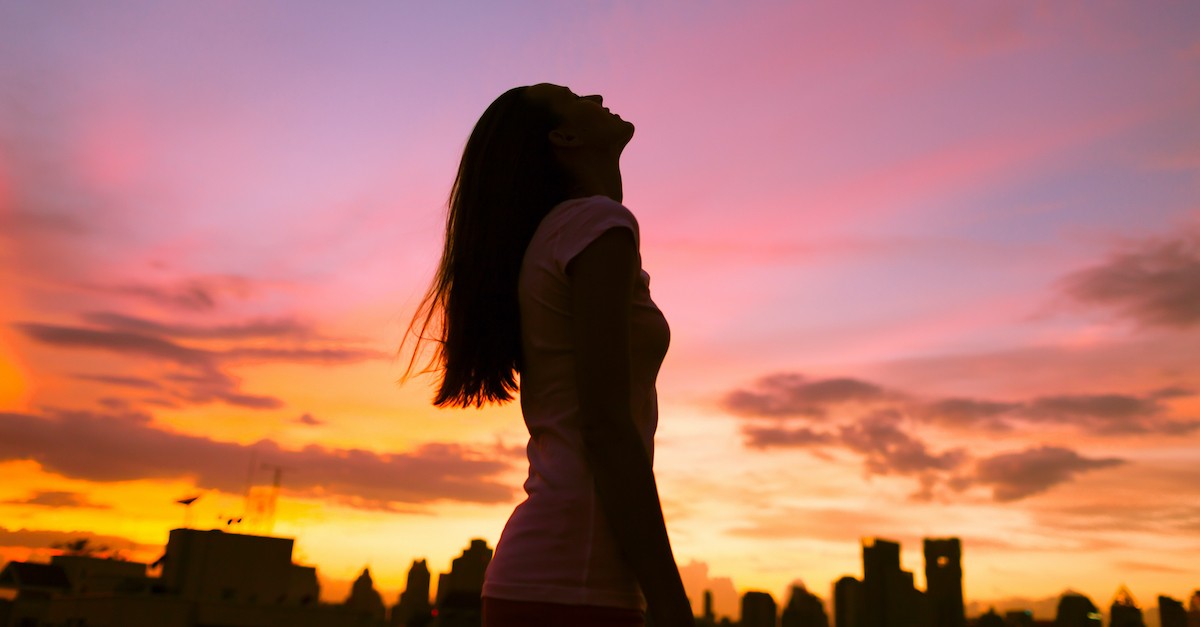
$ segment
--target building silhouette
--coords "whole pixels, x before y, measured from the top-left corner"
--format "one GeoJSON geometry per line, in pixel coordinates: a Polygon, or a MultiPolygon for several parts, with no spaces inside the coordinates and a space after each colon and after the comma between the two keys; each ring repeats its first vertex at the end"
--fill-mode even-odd
{"type": "Polygon", "coordinates": [[[10,562],[0,574],[0,587],[16,588],[16,597],[7,609],[9,616],[0,625],[85,625],[89,627],[272,627],[378,627],[382,624],[372,614],[339,605],[318,604],[319,589],[315,568],[292,563],[293,539],[227,533],[220,530],[175,529],[170,532],[158,577],[148,576],[148,564],[84,556],[54,556],[49,564],[10,562]]]}
{"type": "Polygon", "coordinates": [[[835,627],[862,627],[863,623],[862,581],[850,576],[844,576],[834,584],[833,593],[833,607],[835,627]]]}
{"type": "Polygon", "coordinates": [[[913,573],[900,569],[900,544],[888,540],[869,538],[862,541],[863,578],[859,609],[862,619],[860,627],[924,627],[930,624],[925,595],[915,588],[913,573]]]}
{"type": "Polygon", "coordinates": [[[961,564],[962,550],[959,538],[927,539],[923,542],[925,565],[926,591],[932,627],[964,627],[966,622],[962,581],[962,568],[961,564]]]}
{"type": "Polygon", "coordinates": [[[1071,591],[1067,591],[1061,596],[1058,604],[1054,623],[1055,627],[1101,627],[1101,617],[1096,606],[1087,596],[1071,591]]]}
{"type": "Polygon", "coordinates": [[[494,552],[483,539],[473,539],[461,555],[453,560],[450,572],[439,575],[435,613],[436,617],[435,624],[439,627],[478,627],[481,622],[481,599],[484,574],[494,552]]]}
{"type": "Polygon", "coordinates": [[[780,627],[829,627],[828,617],[821,599],[807,590],[804,586],[792,586],[788,603],[781,614],[780,627]]]}
{"type": "Polygon", "coordinates": [[[368,568],[365,568],[353,584],[349,595],[344,603],[346,607],[369,614],[376,621],[382,623],[386,615],[386,609],[381,595],[375,588],[368,568]]]}
{"type": "Polygon", "coordinates": [[[777,606],[772,596],[768,592],[750,591],[743,595],[741,603],[741,612],[740,627],[777,627],[777,606]]]}
{"type": "Polygon", "coordinates": [[[1161,595],[1157,598],[1158,606],[1160,627],[1188,627],[1188,618],[1187,613],[1182,602],[1169,596],[1161,595]]]}
{"type": "Polygon", "coordinates": [[[1141,609],[1137,604],[1132,594],[1123,584],[1118,590],[1110,606],[1109,621],[1109,627],[1145,627],[1144,617],[1141,609]]]}
{"type": "Polygon", "coordinates": [[[414,560],[407,574],[406,588],[401,594],[396,605],[391,609],[390,624],[394,627],[424,627],[433,621],[432,608],[430,601],[430,586],[431,576],[425,560],[414,560]]]}
{"type": "Polygon", "coordinates": [[[1005,613],[1004,622],[1009,627],[1035,627],[1035,621],[1032,612],[1028,610],[1010,610],[1005,613]]]}
{"type": "Polygon", "coordinates": [[[1193,593],[1189,600],[1188,607],[1188,627],[1200,627],[1200,589],[1196,589],[1193,593]]]}
{"type": "Polygon", "coordinates": [[[997,613],[994,607],[990,607],[988,612],[980,616],[974,623],[975,627],[1007,627],[1007,625],[1004,618],[997,613]]]}

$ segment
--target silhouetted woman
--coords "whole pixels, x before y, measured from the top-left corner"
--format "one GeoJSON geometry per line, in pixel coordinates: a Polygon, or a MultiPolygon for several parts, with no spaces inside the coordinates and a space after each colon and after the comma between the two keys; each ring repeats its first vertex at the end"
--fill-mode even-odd
{"type": "Polygon", "coordinates": [[[510,401],[519,387],[523,416],[529,431],[527,497],[511,515],[488,568],[483,590],[484,627],[643,625],[646,610],[657,627],[692,625],[694,621],[669,544],[652,469],[653,437],[657,423],[656,377],[669,342],[668,324],[648,295],[649,276],[641,270],[638,223],[623,205],[619,158],[635,127],[604,107],[601,96],[578,96],[566,87],[540,84],[508,90],[487,108],[469,137],[450,197],[445,246],[435,279],[411,326],[420,338],[433,332],[437,349],[434,366],[443,376],[434,403],[439,406],[473,406],[510,401]]]}

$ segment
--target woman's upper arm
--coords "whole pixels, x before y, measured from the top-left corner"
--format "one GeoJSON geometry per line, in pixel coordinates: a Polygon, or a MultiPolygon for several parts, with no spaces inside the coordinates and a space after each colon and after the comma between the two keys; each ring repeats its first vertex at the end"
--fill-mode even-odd
{"type": "Polygon", "coordinates": [[[610,228],[590,243],[568,263],[567,270],[571,283],[571,313],[576,362],[576,378],[585,430],[597,426],[596,422],[621,417],[632,420],[629,406],[630,366],[629,328],[634,285],[640,266],[633,233],[627,228],[610,228]]]}

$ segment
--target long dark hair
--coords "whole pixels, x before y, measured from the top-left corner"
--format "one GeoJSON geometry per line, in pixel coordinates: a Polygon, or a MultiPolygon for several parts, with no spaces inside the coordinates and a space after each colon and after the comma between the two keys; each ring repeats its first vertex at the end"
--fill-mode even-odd
{"type": "Polygon", "coordinates": [[[523,86],[502,93],[483,113],[468,139],[450,196],[444,248],[436,274],[409,326],[409,333],[416,341],[406,378],[411,372],[423,342],[433,342],[436,349],[425,371],[441,371],[440,387],[432,403],[438,406],[481,407],[485,402],[509,402],[518,388],[517,376],[521,368],[521,344],[517,286],[523,256],[537,226],[552,207],[565,199],[567,191],[566,179],[554,158],[548,135],[561,121],[546,105],[529,98],[523,86]]]}

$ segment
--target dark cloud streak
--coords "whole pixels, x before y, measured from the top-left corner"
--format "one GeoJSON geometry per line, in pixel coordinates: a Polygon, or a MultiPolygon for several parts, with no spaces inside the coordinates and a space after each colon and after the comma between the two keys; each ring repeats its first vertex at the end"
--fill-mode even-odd
{"type": "Polygon", "coordinates": [[[113,414],[67,411],[55,411],[43,416],[0,412],[0,460],[34,460],[46,470],[74,478],[102,482],[190,477],[199,488],[214,489],[236,494],[244,491],[244,466],[253,449],[257,459],[288,468],[286,491],[292,495],[312,497],[330,496],[354,500],[371,508],[385,508],[391,503],[425,503],[442,500],[487,503],[507,502],[512,490],[495,479],[510,467],[507,462],[495,460],[462,445],[431,443],[405,453],[380,453],[359,449],[336,449],[313,445],[297,450],[285,449],[268,439],[249,446],[155,429],[148,415],[135,413],[113,414]]]}
{"type": "Polygon", "coordinates": [[[1062,280],[1061,287],[1068,296],[1081,303],[1114,309],[1121,316],[1132,320],[1145,327],[1188,329],[1200,326],[1200,226],[1171,238],[1157,238],[1140,241],[1098,265],[1073,273],[1062,280]]]}

